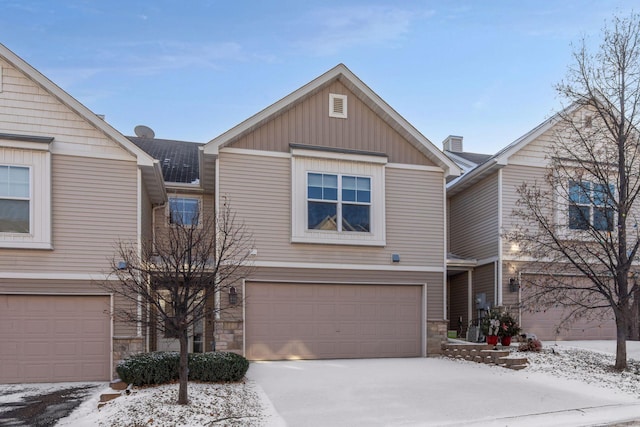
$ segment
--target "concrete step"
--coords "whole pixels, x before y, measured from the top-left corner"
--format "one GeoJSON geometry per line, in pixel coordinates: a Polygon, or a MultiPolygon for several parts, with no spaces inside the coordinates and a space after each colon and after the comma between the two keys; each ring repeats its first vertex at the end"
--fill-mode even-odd
{"type": "Polygon", "coordinates": [[[121,391],[126,389],[128,385],[128,384],[119,379],[118,379],[110,382],[110,387],[111,389],[121,391]]]}
{"type": "Polygon", "coordinates": [[[100,402],[107,402],[112,400],[121,396],[121,393],[105,393],[100,395],[100,402]]]}
{"type": "Polygon", "coordinates": [[[514,370],[520,370],[524,369],[529,365],[525,364],[521,364],[523,365],[507,365],[506,368],[514,370]]]}

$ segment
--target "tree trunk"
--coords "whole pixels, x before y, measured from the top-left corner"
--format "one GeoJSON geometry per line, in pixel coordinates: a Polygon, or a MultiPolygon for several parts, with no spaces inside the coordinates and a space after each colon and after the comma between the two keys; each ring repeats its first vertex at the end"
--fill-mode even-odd
{"type": "Polygon", "coordinates": [[[640,341],[640,290],[636,290],[633,295],[632,312],[629,328],[629,339],[631,340],[640,341]]]}
{"type": "Polygon", "coordinates": [[[188,404],[188,393],[187,389],[188,381],[188,331],[185,327],[184,330],[180,331],[179,337],[180,349],[179,374],[179,381],[178,404],[184,405],[188,404]]]}
{"type": "Polygon", "coordinates": [[[614,311],[616,319],[617,338],[616,353],[616,360],[614,368],[617,370],[623,370],[627,368],[627,359],[626,342],[628,330],[628,318],[631,310],[615,309],[614,311]]]}

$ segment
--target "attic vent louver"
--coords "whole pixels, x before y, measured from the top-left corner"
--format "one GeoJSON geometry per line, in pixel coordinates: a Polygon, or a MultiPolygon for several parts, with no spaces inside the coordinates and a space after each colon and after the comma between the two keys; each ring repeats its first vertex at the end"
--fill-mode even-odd
{"type": "Polygon", "coordinates": [[[347,96],[345,95],[333,94],[329,94],[329,116],[337,118],[347,118],[347,96]]]}

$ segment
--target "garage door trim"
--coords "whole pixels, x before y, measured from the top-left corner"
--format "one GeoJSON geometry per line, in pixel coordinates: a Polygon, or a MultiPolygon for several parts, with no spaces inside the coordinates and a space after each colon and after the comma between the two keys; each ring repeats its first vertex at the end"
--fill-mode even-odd
{"type": "Polygon", "coordinates": [[[363,282],[343,281],[298,280],[294,280],[288,279],[284,280],[264,279],[242,279],[242,325],[243,335],[242,352],[243,356],[247,356],[247,317],[246,296],[247,282],[252,283],[258,283],[289,284],[293,285],[298,284],[305,285],[303,284],[335,285],[390,286],[420,286],[422,299],[421,301],[420,340],[421,357],[426,357],[427,353],[427,321],[428,317],[427,308],[427,283],[423,282],[377,282],[367,281],[363,282]]]}
{"type": "Polygon", "coordinates": [[[109,297],[109,326],[108,349],[108,360],[109,358],[108,374],[110,379],[113,375],[114,357],[113,353],[114,349],[114,323],[112,314],[114,309],[114,296],[112,293],[100,292],[90,292],[86,293],[72,292],[51,292],[47,293],[43,292],[28,292],[8,291],[2,290],[0,295],[15,296],[55,297],[63,296],[74,297],[109,297]]]}

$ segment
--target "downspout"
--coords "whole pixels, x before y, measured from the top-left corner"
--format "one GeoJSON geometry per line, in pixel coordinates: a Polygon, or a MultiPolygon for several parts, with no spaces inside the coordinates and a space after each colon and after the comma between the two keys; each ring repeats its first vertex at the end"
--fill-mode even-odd
{"type": "MultiPolygon", "coordinates": [[[[138,166],[137,171],[137,256],[140,261],[142,258],[142,201],[142,171],[138,166]]],[[[137,322],[136,333],[138,338],[142,338],[142,297],[138,293],[137,302],[137,322]]]]}
{"type": "Polygon", "coordinates": [[[503,238],[502,234],[503,224],[503,180],[502,167],[498,172],[498,245],[498,259],[496,263],[496,298],[497,306],[502,306],[503,302],[503,293],[502,278],[503,274],[502,270],[503,252],[503,238]]]}
{"type": "MultiPolygon", "coordinates": [[[[215,205],[214,209],[215,215],[214,219],[216,223],[215,225],[217,230],[217,222],[219,219],[219,208],[220,204],[219,185],[219,155],[215,161],[215,183],[214,187],[215,195],[215,205]]],[[[220,293],[216,285],[215,302],[215,320],[220,320],[220,306],[221,298],[220,293]]],[[[214,243],[216,243],[215,247],[216,255],[218,250],[217,245],[217,235],[214,243]]]]}
{"type": "Polygon", "coordinates": [[[443,264],[444,268],[443,279],[443,317],[445,321],[448,321],[447,310],[448,299],[447,286],[447,258],[448,246],[447,237],[448,233],[447,208],[446,185],[446,177],[443,177],[443,240],[444,254],[443,264]]]}
{"type": "MultiPolygon", "coordinates": [[[[166,207],[166,202],[162,204],[157,206],[152,207],[152,247],[155,252],[156,245],[156,210],[166,207]]],[[[147,312],[146,343],[146,349],[148,353],[150,350],[150,336],[151,332],[150,323],[150,306],[147,301],[147,312]]],[[[150,281],[146,286],[151,286],[150,281]]]]}

